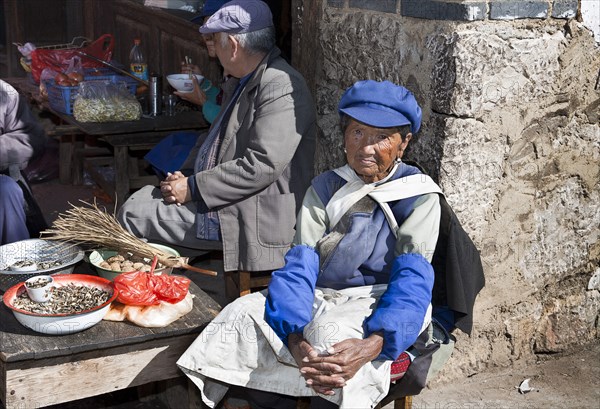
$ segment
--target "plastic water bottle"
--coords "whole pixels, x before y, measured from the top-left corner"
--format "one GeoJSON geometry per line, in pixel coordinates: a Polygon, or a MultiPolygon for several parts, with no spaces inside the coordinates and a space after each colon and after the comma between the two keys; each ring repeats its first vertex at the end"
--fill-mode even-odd
{"type": "Polygon", "coordinates": [[[141,40],[136,38],[134,41],[134,45],[130,52],[130,70],[132,74],[143,80],[148,80],[148,69],[146,60],[141,47],[141,40]]]}

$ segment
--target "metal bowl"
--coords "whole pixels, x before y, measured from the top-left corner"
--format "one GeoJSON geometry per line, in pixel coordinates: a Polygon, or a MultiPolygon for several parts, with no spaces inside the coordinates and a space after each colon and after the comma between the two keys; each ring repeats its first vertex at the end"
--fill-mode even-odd
{"type": "Polygon", "coordinates": [[[102,320],[108,311],[112,302],[116,299],[118,294],[109,280],[96,276],[77,274],[69,274],[65,275],[54,275],[54,286],[65,286],[70,284],[83,285],[90,287],[96,287],[109,292],[109,299],[105,302],[93,308],[79,312],[70,314],[46,314],[36,313],[20,309],[14,306],[15,299],[27,291],[23,282],[8,289],[3,296],[3,301],[6,306],[11,309],[16,319],[24,326],[40,333],[56,335],[63,335],[82,331],[96,324],[102,320]]]}
{"type": "Polygon", "coordinates": [[[0,290],[5,291],[16,284],[38,275],[71,274],[76,264],[84,258],[84,252],[79,246],[72,244],[58,241],[39,239],[29,239],[0,246],[0,290]],[[24,260],[30,260],[40,264],[48,262],[57,262],[61,264],[47,268],[37,268],[33,271],[25,271],[19,268],[11,268],[14,264],[24,260]]]}

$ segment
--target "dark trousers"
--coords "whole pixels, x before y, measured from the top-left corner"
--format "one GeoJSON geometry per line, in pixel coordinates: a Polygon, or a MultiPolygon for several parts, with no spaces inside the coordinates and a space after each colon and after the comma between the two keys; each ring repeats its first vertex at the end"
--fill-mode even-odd
{"type": "MultiPolygon", "coordinates": [[[[296,409],[298,402],[298,398],[290,396],[245,388],[232,388],[232,392],[235,396],[248,401],[252,409],[296,409]]],[[[310,405],[310,409],[330,409],[337,408],[338,406],[320,397],[312,397],[310,405]]]]}
{"type": "Polygon", "coordinates": [[[18,183],[8,176],[0,174],[0,245],[28,239],[30,236],[26,223],[25,202],[23,192],[18,183]]]}

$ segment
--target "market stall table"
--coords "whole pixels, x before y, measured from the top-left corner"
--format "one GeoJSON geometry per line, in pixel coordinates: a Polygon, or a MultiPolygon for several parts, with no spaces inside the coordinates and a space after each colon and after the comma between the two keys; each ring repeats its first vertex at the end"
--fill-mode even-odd
{"type": "Polygon", "coordinates": [[[140,175],[135,151],[146,151],[151,149],[165,136],[174,132],[183,131],[197,131],[208,128],[201,112],[197,111],[184,111],[172,116],[143,117],[136,121],[93,123],[77,122],[73,116],[51,111],[68,124],[76,127],[84,134],[97,137],[109,144],[113,150],[113,158],[99,157],[83,158],[83,165],[93,178],[103,189],[112,198],[122,203],[131,189],[141,188],[146,185],[157,185],[159,181],[155,175],[140,175]],[[114,183],[97,171],[98,166],[114,165],[115,178],[114,183]]]}
{"type": "Polygon", "coordinates": [[[60,336],[43,335],[28,329],[17,322],[12,313],[3,303],[0,308],[0,399],[6,408],[23,407],[40,407],[72,401],[135,386],[176,378],[184,375],[176,365],[176,361],[221,308],[216,302],[192,282],[189,289],[194,298],[194,307],[190,313],[164,328],[142,328],[126,322],[114,322],[104,321],[82,332],[60,336]]]}
{"type": "Polygon", "coordinates": [[[173,116],[144,117],[136,121],[93,123],[83,123],[75,120],[73,116],[57,112],[50,107],[47,100],[40,97],[38,86],[34,85],[30,79],[24,78],[6,78],[5,80],[12,85],[33,104],[43,111],[49,112],[62,122],[51,131],[50,135],[59,138],[59,175],[61,183],[72,183],[77,185],[83,183],[83,167],[89,172],[96,183],[100,185],[107,194],[122,203],[131,189],[139,188],[148,184],[158,184],[158,179],[153,175],[141,175],[138,171],[138,153],[152,149],[165,135],[180,131],[201,131],[209,127],[200,111],[182,111],[173,116]],[[112,151],[112,157],[105,156],[109,152],[100,148],[85,147],[83,137],[88,136],[107,143],[112,151]],[[114,167],[115,179],[113,183],[97,168],[108,165],[114,167]]]}

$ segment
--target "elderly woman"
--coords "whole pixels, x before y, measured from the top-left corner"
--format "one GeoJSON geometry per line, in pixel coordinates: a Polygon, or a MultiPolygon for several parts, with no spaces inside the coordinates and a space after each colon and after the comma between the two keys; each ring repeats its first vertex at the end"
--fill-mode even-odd
{"type": "Polygon", "coordinates": [[[360,81],[349,88],[342,97],[339,106],[347,165],[316,177],[307,192],[297,222],[295,244],[287,253],[285,267],[274,272],[267,292],[251,294],[227,306],[177,363],[201,389],[205,403],[212,407],[223,397],[229,384],[249,388],[248,396],[252,407],[295,407],[295,400],[287,396],[314,396],[313,406],[374,407],[388,394],[392,382],[398,396],[418,393],[429,376],[436,372],[452,350],[453,343],[446,332],[432,317],[431,304],[434,272],[430,263],[437,241],[440,222],[439,186],[416,168],[401,161],[405,149],[420,126],[421,110],[412,94],[405,88],[388,82],[360,81]]]}

